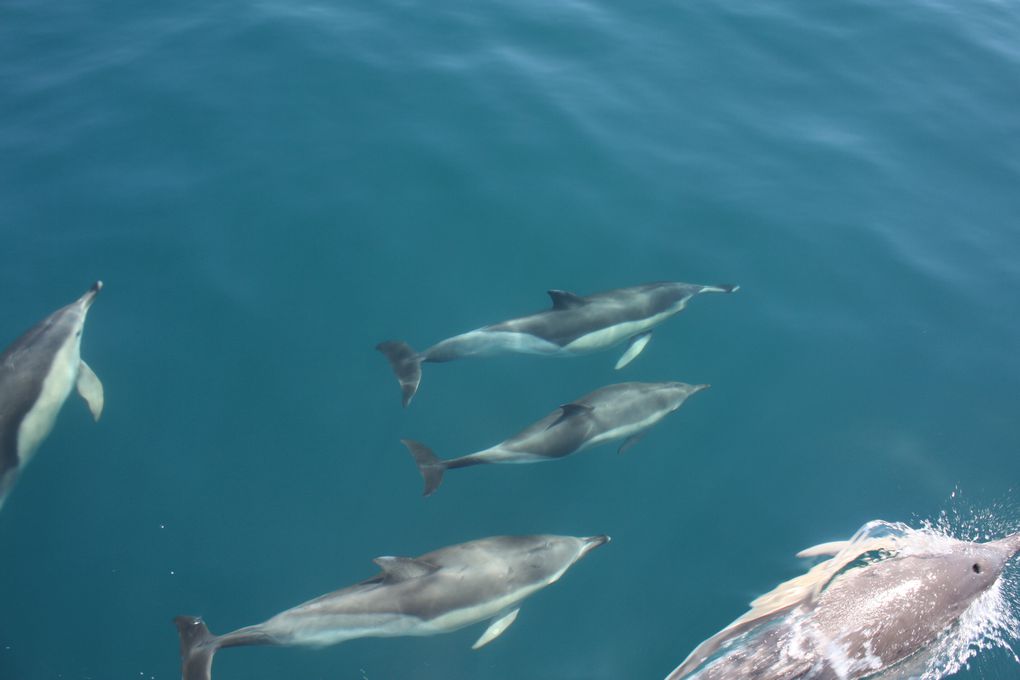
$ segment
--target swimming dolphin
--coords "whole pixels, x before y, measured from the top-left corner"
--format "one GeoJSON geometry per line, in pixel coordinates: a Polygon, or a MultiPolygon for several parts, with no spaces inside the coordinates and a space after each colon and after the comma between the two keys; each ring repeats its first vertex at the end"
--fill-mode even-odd
{"type": "Polygon", "coordinates": [[[833,555],[804,575],[787,582],[752,603],[752,610],[700,645],[666,679],[675,680],[694,676],[701,680],[721,680],[725,678],[752,678],[756,680],[790,680],[797,678],[853,680],[886,671],[919,652],[952,627],[973,602],[997,583],[1007,563],[1020,549],[1020,534],[985,543],[975,543],[904,528],[897,535],[871,536],[875,528],[898,526],[872,521],[850,541],[827,544],[803,551],[800,556],[833,555]]]}
{"type": "Polygon", "coordinates": [[[419,387],[422,362],[445,362],[457,359],[509,353],[521,353],[554,356],[569,356],[602,350],[629,339],[629,346],[614,367],[618,370],[631,362],[648,344],[653,328],[684,309],[694,295],[709,292],[732,293],[740,288],[735,285],[710,286],[675,282],[659,282],[638,286],[612,290],[583,297],[563,290],[548,290],[553,306],[549,310],[487,326],[446,339],[419,354],[403,341],[386,341],[375,347],[386,356],[402,388],[403,406],[407,407],[419,387]]]}
{"type": "Polygon", "coordinates": [[[21,336],[0,355],[0,508],[13,486],[20,469],[26,465],[40,444],[50,432],[60,409],[75,386],[87,404],[95,420],[99,420],[104,404],[103,387],[96,375],[80,357],[81,336],[87,313],[102,285],[98,280],[87,292],[74,302],[52,313],[21,336]]]}
{"type": "Polygon", "coordinates": [[[646,430],[680,407],[689,396],[710,386],[672,382],[654,383],[628,382],[603,387],[559,408],[510,438],[487,449],[449,460],[440,460],[425,444],[407,439],[401,440],[411,453],[424,479],[424,496],[430,496],[441,484],[445,470],[489,463],[534,463],[557,459],[611,440],[626,438],[618,451],[622,453],[639,441],[646,430]]]}
{"type": "Polygon", "coordinates": [[[593,549],[610,541],[609,536],[578,537],[546,535],[491,537],[442,548],[415,558],[382,556],[373,560],[382,570],[380,574],[354,585],[322,596],[271,617],[268,621],[219,636],[212,635],[200,618],[178,617],[174,620],[180,634],[183,680],[210,680],[213,655],[219,648],[246,645],[278,645],[323,647],[362,637],[421,636],[450,632],[491,618],[489,626],[471,648],[476,649],[494,640],[514,622],[522,600],[559,579],[567,569],[593,549]]]}

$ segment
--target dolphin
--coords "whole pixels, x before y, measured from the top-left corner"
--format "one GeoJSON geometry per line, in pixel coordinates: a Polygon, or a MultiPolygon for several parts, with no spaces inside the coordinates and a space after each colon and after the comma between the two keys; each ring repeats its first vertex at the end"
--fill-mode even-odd
{"type": "Polygon", "coordinates": [[[736,285],[703,285],[673,282],[659,282],[598,293],[585,297],[562,290],[548,290],[553,306],[549,310],[487,326],[448,338],[419,353],[402,341],[385,341],[375,347],[386,356],[402,388],[403,405],[407,407],[419,387],[422,362],[445,362],[468,357],[478,357],[509,353],[520,353],[553,356],[572,356],[606,349],[627,340],[630,344],[614,368],[621,369],[639,355],[649,342],[653,328],[684,309],[694,295],[709,292],[730,293],[739,289],[736,285]]]}
{"type": "Polygon", "coordinates": [[[799,556],[831,556],[803,575],[785,583],[753,602],[751,610],[695,649],[680,666],[667,676],[667,680],[695,677],[701,680],[744,678],[759,680],[791,680],[796,679],[853,680],[903,668],[899,665],[931,645],[943,633],[951,629],[973,602],[996,585],[1007,563],[1020,551],[1020,533],[985,543],[974,543],[878,521],[867,524],[849,541],[826,544],[800,552],[799,556]]]}
{"type": "Polygon", "coordinates": [[[41,443],[53,428],[57,415],[75,385],[87,404],[95,420],[99,420],[104,404],[103,387],[96,375],[80,357],[81,336],[87,313],[103,284],[98,280],[87,292],[74,302],[54,312],[26,332],[0,355],[0,509],[13,486],[20,469],[28,463],[41,443]]]}
{"type": "Polygon", "coordinates": [[[445,470],[489,463],[536,463],[560,458],[608,441],[626,438],[618,450],[621,454],[639,441],[648,429],[679,408],[689,396],[710,386],[706,384],[692,385],[680,382],[645,383],[628,382],[606,386],[562,406],[513,436],[489,448],[453,459],[441,460],[425,444],[409,439],[401,440],[413,457],[424,480],[424,496],[430,496],[441,484],[445,470]]]}
{"type": "Polygon", "coordinates": [[[276,615],[266,621],[219,636],[212,635],[200,618],[180,616],[174,619],[180,638],[183,680],[210,680],[213,655],[222,647],[249,645],[276,645],[322,647],[364,637],[421,636],[449,632],[489,619],[491,623],[471,648],[478,649],[501,635],[516,619],[522,601],[539,590],[557,581],[573,564],[595,548],[609,542],[609,536],[578,537],[547,535],[489,537],[435,550],[416,558],[384,556],[373,560],[382,570],[379,574],[357,584],[313,599],[276,615]]]}

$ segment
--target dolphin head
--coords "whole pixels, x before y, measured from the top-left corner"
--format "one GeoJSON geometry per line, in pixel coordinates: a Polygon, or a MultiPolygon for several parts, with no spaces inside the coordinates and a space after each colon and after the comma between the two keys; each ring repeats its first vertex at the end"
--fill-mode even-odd
{"type": "Polygon", "coordinates": [[[670,412],[675,411],[680,408],[688,397],[695,393],[710,387],[710,384],[689,384],[681,382],[668,382],[661,384],[660,389],[661,393],[665,398],[670,412]]]}
{"type": "Polygon", "coordinates": [[[1020,553],[1020,533],[1015,533],[1002,539],[975,545],[973,561],[970,566],[971,572],[978,576],[982,576],[985,580],[989,580],[988,587],[998,579],[1013,557],[1020,553]]]}
{"type": "Polygon", "coordinates": [[[586,537],[562,536],[543,536],[543,551],[547,564],[568,566],[574,564],[594,549],[609,542],[610,538],[604,535],[586,537]]]}
{"type": "Polygon", "coordinates": [[[600,546],[610,543],[611,539],[608,535],[595,535],[597,536],[584,537],[579,539],[582,544],[580,554],[577,559],[579,559],[584,556],[589,552],[600,546]]]}
{"type": "Polygon", "coordinates": [[[97,281],[83,295],[74,302],[57,311],[54,315],[54,325],[58,325],[66,332],[80,338],[83,330],[87,314],[95,299],[103,286],[102,281],[97,281]]]}
{"type": "Polygon", "coordinates": [[[85,318],[88,314],[100,291],[103,290],[103,281],[96,281],[82,297],[63,308],[56,313],[59,317],[61,322],[72,325],[74,330],[81,336],[82,330],[85,326],[85,318]]]}
{"type": "Polygon", "coordinates": [[[102,281],[96,281],[85,294],[82,295],[72,306],[77,306],[85,312],[90,308],[96,297],[103,287],[102,281]]]}
{"type": "Polygon", "coordinates": [[[953,617],[958,616],[978,598],[996,584],[1009,562],[1020,550],[1020,534],[1014,534],[1001,540],[982,543],[955,540],[946,552],[921,558],[921,563],[929,563],[925,569],[927,581],[932,585],[931,596],[940,601],[944,612],[953,617]]]}

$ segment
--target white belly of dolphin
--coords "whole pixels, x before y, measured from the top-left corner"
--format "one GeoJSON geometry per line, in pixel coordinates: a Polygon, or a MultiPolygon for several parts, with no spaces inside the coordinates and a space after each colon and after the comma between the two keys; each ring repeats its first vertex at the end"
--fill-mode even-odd
{"type": "Polygon", "coordinates": [[[669,317],[677,313],[680,309],[672,309],[647,318],[619,323],[587,334],[580,337],[568,344],[562,349],[574,353],[595,351],[613,346],[627,339],[653,328],[669,317]]]}
{"type": "Polygon", "coordinates": [[[281,614],[261,626],[266,633],[288,644],[313,647],[324,647],[363,637],[385,637],[417,634],[412,631],[419,626],[421,621],[415,617],[397,614],[360,615],[340,614],[310,615],[306,614],[292,615],[281,614]]]}
{"type": "Polygon", "coordinates": [[[18,451],[19,465],[24,466],[30,459],[42,441],[52,430],[58,413],[69,395],[77,379],[80,364],[79,339],[71,339],[63,345],[54,358],[49,371],[44,379],[41,391],[33,405],[23,419],[18,430],[18,451]]]}
{"type": "Polygon", "coordinates": [[[490,619],[510,609],[538,590],[558,580],[566,570],[566,567],[547,581],[519,589],[502,597],[473,606],[451,611],[428,621],[422,621],[418,632],[408,634],[419,635],[429,635],[454,631],[467,626],[490,619]]]}
{"type": "Polygon", "coordinates": [[[657,412],[638,422],[617,426],[598,435],[589,440],[581,447],[582,449],[597,445],[607,441],[628,437],[641,432],[649,428],[662,419],[668,413],[664,412],[657,412]]]}
{"type": "Polygon", "coordinates": [[[480,348],[477,354],[495,354],[507,352],[533,354],[554,354],[563,350],[560,346],[536,336],[526,333],[499,331],[472,331],[469,335],[477,333],[477,344],[480,348]]]}

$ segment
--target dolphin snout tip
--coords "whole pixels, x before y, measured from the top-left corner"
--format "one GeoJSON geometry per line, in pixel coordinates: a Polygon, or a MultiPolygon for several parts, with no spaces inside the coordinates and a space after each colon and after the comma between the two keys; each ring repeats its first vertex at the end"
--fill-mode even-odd
{"type": "Polygon", "coordinates": [[[611,542],[611,537],[607,535],[597,535],[595,536],[587,537],[583,540],[586,542],[586,552],[595,548],[611,542]]]}
{"type": "Polygon", "coordinates": [[[1020,554],[1020,532],[1017,532],[995,542],[1004,545],[1009,553],[1009,558],[1015,557],[1018,554],[1020,554]]]}
{"type": "Polygon", "coordinates": [[[83,303],[87,307],[91,305],[95,298],[102,289],[104,284],[101,280],[97,280],[79,300],[79,303],[83,303]]]}

